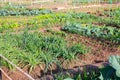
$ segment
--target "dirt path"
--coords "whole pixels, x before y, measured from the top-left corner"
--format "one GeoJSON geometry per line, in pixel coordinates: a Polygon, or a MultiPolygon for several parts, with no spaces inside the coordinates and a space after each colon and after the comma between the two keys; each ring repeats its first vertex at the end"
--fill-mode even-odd
{"type": "Polygon", "coordinates": [[[76,12],[95,12],[99,10],[99,11],[103,11],[105,9],[109,9],[107,10],[120,7],[120,3],[118,4],[94,4],[90,5],[76,6],[67,7],[65,6],[66,7],[62,6],[62,7],[59,6],[55,8],[51,8],[54,10],[60,12],[62,11],[63,12],[71,11],[72,10],[76,12]]]}

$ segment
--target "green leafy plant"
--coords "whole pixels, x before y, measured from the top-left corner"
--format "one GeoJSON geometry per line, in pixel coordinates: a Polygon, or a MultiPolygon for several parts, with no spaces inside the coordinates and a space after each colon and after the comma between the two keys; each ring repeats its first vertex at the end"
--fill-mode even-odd
{"type": "Polygon", "coordinates": [[[21,16],[19,15],[28,16],[36,15],[43,14],[48,14],[53,12],[51,10],[39,9],[29,9],[24,6],[18,5],[9,4],[9,5],[2,7],[2,9],[0,11],[0,16],[21,16]]]}
{"type": "MultiPolygon", "coordinates": [[[[28,25],[30,29],[35,29],[33,28],[37,29],[35,28],[45,27],[60,26],[64,25],[66,22],[74,22],[72,21],[77,22],[81,21],[79,22],[87,24],[85,23],[91,23],[95,21],[95,22],[99,20],[96,16],[84,13],[52,13],[48,14],[44,13],[46,14],[41,14],[37,16],[34,17],[32,16],[32,19],[29,20],[29,18],[27,21],[23,20],[20,19],[21,20],[15,20],[11,21],[11,19],[3,20],[1,18],[0,23],[0,32],[2,32],[6,30],[12,29],[18,27],[27,27],[24,25],[28,25]]],[[[25,14],[31,15],[33,14],[28,13],[26,11],[25,14]]],[[[18,16],[12,18],[19,19],[19,18],[16,17],[18,16]]],[[[20,16],[21,18],[23,17],[24,19],[24,16],[20,16]]]]}
{"type": "Polygon", "coordinates": [[[75,54],[79,54],[77,53],[82,54],[87,53],[86,46],[85,46],[81,44],[76,44],[74,45],[69,48],[70,52],[74,52],[75,54]]]}
{"type": "MultiPolygon", "coordinates": [[[[1,43],[0,50],[1,48],[0,53],[1,53],[11,61],[19,66],[20,65],[22,64],[21,68],[26,67],[28,67],[30,72],[37,66],[44,63],[45,65],[45,72],[47,72],[47,70],[51,68],[52,64],[60,65],[61,61],[60,63],[59,58],[62,58],[64,60],[70,60],[75,58],[77,54],[84,54],[86,53],[86,49],[84,45],[81,45],[79,42],[79,45],[73,44],[75,45],[68,46],[68,44],[66,40],[61,36],[57,35],[54,34],[54,35],[51,34],[47,35],[40,33],[29,33],[26,29],[23,34],[11,34],[7,33],[3,35],[0,36],[0,45],[1,43]]],[[[4,63],[5,66],[10,67],[7,63],[4,63]]]]}
{"type": "Polygon", "coordinates": [[[100,19],[99,18],[99,23],[105,24],[107,26],[111,26],[115,27],[120,28],[120,16],[119,12],[120,14],[120,9],[118,7],[117,9],[105,11],[104,12],[103,11],[104,15],[108,15],[105,19],[104,17],[100,19]]]}
{"type": "Polygon", "coordinates": [[[104,26],[100,27],[102,26],[94,26],[90,24],[91,25],[87,25],[85,26],[79,23],[68,23],[61,29],[64,31],[77,34],[90,37],[95,38],[101,40],[107,40],[112,42],[118,44],[120,43],[120,37],[119,39],[120,31],[120,30],[115,28],[104,26]]]}
{"type": "Polygon", "coordinates": [[[118,56],[110,56],[109,59],[110,66],[112,66],[116,71],[117,78],[118,77],[120,77],[120,57],[118,56]]]}

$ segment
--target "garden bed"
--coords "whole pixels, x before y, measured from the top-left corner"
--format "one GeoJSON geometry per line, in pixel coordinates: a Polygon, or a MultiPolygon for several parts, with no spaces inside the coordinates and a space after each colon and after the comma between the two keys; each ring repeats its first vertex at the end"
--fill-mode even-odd
{"type": "MultiPolygon", "coordinates": [[[[10,61],[22,69],[27,73],[37,80],[50,80],[54,79],[61,80],[68,78],[71,78],[77,80],[81,78],[84,80],[84,79],[88,79],[92,80],[95,79],[102,78],[106,79],[105,74],[103,74],[103,72],[107,73],[107,71],[112,70],[112,74],[108,74],[109,76],[114,75],[111,77],[106,77],[110,79],[115,79],[119,80],[119,71],[117,67],[115,66],[120,67],[119,62],[120,50],[120,39],[119,18],[120,20],[119,13],[120,9],[118,8],[110,11],[107,9],[102,12],[98,11],[96,14],[91,13],[87,12],[86,13],[76,12],[65,12],[67,13],[59,12],[55,12],[42,14],[34,16],[27,18],[27,16],[19,16],[22,18],[26,18],[26,20],[22,19],[20,19],[20,21],[18,16],[10,16],[8,20],[4,17],[0,21],[0,53],[4,56],[10,61]],[[10,18],[14,18],[16,20],[11,21],[10,18]],[[102,13],[102,16],[98,15],[96,15],[100,13],[101,14],[102,13]],[[87,70],[91,70],[89,74],[87,70]],[[107,63],[108,67],[105,67],[107,63]],[[114,56],[118,54],[119,56],[114,56]],[[112,18],[112,23],[111,20],[111,16],[112,18]],[[105,66],[102,65],[104,64],[105,66]]],[[[29,80],[27,77],[17,70],[7,62],[2,59],[1,61],[2,63],[2,69],[14,80],[29,80]]],[[[7,80],[7,78],[2,73],[3,77],[3,80],[7,80]]],[[[7,16],[8,18],[8,15],[4,15],[7,16]]]]}

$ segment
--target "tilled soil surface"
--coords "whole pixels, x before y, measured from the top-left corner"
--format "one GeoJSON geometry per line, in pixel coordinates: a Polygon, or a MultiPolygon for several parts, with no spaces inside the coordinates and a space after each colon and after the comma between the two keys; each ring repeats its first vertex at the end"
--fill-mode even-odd
{"type": "MultiPolygon", "coordinates": [[[[84,44],[88,47],[89,47],[91,51],[88,53],[84,55],[78,55],[78,58],[75,60],[70,61],[68,62],[69,61],[64,61],[62,65],[63,67],[63,71],[71,71],[75,72],[78,71],[78,67],[81,66],[87,66],[85,65],[92,66],[90,65],[95,66],[100,66],[104,64],[108,64],[108,62],[107,61],[110,55],[120,55],[120,45],[115,45],[109,42],[105,41],[101,41],[99,40],[86,37],[77,35],[75,34],[69,34],[66,39],[67,41],[68,39],[69,43],[73,42],[76,43],[80,43],[84,44]]],[[[40,66],[36,66],[34,70],[30,73],[31,76],[37,80],[42,80],[40,79],[47,80],[52,80],[52,77],[50,71],[44,75],[43,71],[44,71],[45,66],[44,64],[40,66]]],[[[14,80],[30,80],[27,77],[20,72],[16,70],[12,70],[12,71],[4,67],[3,68],[3,69],[8,75],[10,77],[14,80]]],[[[52,66],[52,70],[53,74],[56,74],[60,72],[60,70],[54,63],[52,66]]],[[[109,6],[112,7],[110,6],[114,7],[117,7],[120,6],[118,3],[117,6],[116,5],[116,4],[111,5],[105,4],[107,5],[101,5],[105,8],[109,6]]],[[[88,12],[90,11],[87,11],[91,9],[88,8],[86,8],[82,10],[81,9],[77,9],[77,11],[88,12]]],[[[61,30],[60,29],[60,27],[55,27],[53,28],[52,29],[52,30],[57,31],[61,30]]],[[[8,80],[8,78],[6,78],[2,73],[2,76],[3,80],[8,80]]],[[[40,32],[44,32],[47,30],[45,29],[39,29],[40,32]]],[[[23,70],[28,73],[28,68],[24,68],[23,70]]],[[[98,8],[93,8],[93,12],[94,11],[98,10],[98,8]]],[[[53,6],[49,7],[50,8],[54,8],[58,9],[55,7],[51,7],[53,6]]],[[[35,31],[31,31],[29,32],[33,32],[35,31]]]]}
{"type": "MultiPolygon", "coordinates": [[[[77,71],[78,67],[81,66],[87,66],[85,65],[92,66],[90,65],[95,66],[100,66],[104,64],[105,63],[109,64],[108,63],[107,61],[110,55],[120,55],[120,50],[119,46],[113,44],[108,42],[104,42],[99,40],[86,37],[77,35],[75,34],[70,34],[66,37],[66,40],[70,41],[69,42],[69,43],[73,42],[76,43],[80,43],[84,44],[88,47],[89,47],[91,51],[88,53],[84,55],[78,55],[78,58],[74,60],[68,61],[64,61],[62,65],[63,72],[64,71],[77,71]]],[[[51,69],[50,71],[47,71],[49,72],[45,74],[43,73],[45,66],[44,64],[40,66],[36,66],[34,70],[29,74],[36,79],[41,80],[43,78],[46,78],[47,77],[52,79],[51,72],[50,74],[51,69]]],[[[14,70],[12,71],[6,68],[3,68],[3,69],[8,75],[10,77],[14,80],[28,80],[28,78],[26,77],[20,72],[16,70],[14,70]]],[[[59,66],[58,68],[54,63],[52,66],[52,69],[53,74],[56,74],[60,72],[59,66]]],[[[24,68],[23,70],[28,73],[28,68],[24,68]]],[[[3,80],[8,80],[8,79],[4,77],[6,76],[3,76],[3,80]]],[[[54,28],[53,29],[53,30],[57,30],[58,32],[58,29],[54,28]]],[[[59,26],[58,28],[60,29],[59,26]]],[[[48,78],[47,80],[49,80],[48,78]]],[[[46,79],[43,79],[44,80],[46,79]]]]}

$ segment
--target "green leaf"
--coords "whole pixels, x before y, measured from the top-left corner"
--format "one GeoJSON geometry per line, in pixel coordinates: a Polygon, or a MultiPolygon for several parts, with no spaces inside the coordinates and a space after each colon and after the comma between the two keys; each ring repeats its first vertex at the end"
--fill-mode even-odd
{"type": "Polygon", "coordinates": [[[71,78],[65,78],[67,79],[63,79],[66,80],[75,80],[71,78]]]}
{"type": "Polygon", "coordinates": [[[118,56],[110,56],[109,58],[109,62],[112,67],[117,70],[120,70],[120,57],[118,56]]]}
{"type": "Polygon", "coordinates": [[[119,77],[120,77],[120,57],[118,56],[110,56],[109,58],[109,62],[112,67],[116,70],[116,76],[119,77]]]}
{"type": "Polygon", "coordinates": [[[100,80],[104,80],[102,73],[101,73],[99,77],[100,80]]]}
{"type": "Polygon", "coordinates": [[[120,77],[120,70],[117,70],[116,72],[116,76],[119,77],[120,77]]]}

